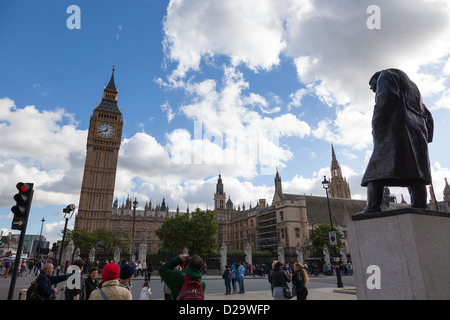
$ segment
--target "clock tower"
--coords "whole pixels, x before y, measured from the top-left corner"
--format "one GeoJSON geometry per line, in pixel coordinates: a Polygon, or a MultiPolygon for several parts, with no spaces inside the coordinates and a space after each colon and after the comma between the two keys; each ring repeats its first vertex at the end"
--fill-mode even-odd
{"type": "Polygon", "coordinates": [[[108,85],[104,88],[102,100],[100,104],[96,106],[90,119],[86,149],[86,157],[79,204],[78,211],[75,221],[75,229],[82,229],[90,232],[102,228],[108,228],[108,220],[111,215],[119,150],[121,142],[123,123],[122,113],[117,106],[117,101],[118,91],[115,85],[114,78],[114,67],[108,85]]]}

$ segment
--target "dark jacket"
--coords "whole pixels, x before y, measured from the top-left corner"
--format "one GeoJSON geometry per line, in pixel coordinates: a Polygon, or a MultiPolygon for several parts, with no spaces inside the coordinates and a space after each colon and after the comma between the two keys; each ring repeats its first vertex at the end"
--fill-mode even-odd
{"type": "Polygon", "coordinates": [[[79,274],[80,280],[80,288],[78,288],[68,289],[66,286],[65,295],[65,300],[73,300],[75,296],[79,295],[79,300],[85,300],[85,280],[82,274],[79,274]]]}
{"type": "Polygon", "coordinates": [[[293,275],[292,280],[293,285],[296,287],[297,292],[299,292],[305,288],[305,286],[303,276],[301,271],[300,270],[296,270],[293,275]]]}
{"type": "Polygon", "coordinates": [[[38,286],[38,294],[45,300],[50,300],[54,292],[52,285],[54,285],[60,282],[67,280],[70,275],[69,274],[63,275],[53,276],[49,276],[44,273],[42,273],[38,276],[37,280],[38,286]]]}
{"type": "Polygon", "coordinates": [[[270,274],[268,280],[271,284],[271,288],[278,287],[283,287],[285,286],[287,282],[291,282],[291,280],[285,271],[280,268],[275,268],[270,274]]]}
{"type": "Polygon", "coordinates": [[[170,289],[174,300],[177,299],[179,292],[181,288],[184,283],[184,273],[191,277],[195,281],[202,282],[202,287],[204,292],[206,288],[206,284],[202,280],[202,275],[201,271],[193,268],[189,268],[182,271],[172,270],[176,267],[182,263],[181,259],[178,255],[170,260],[162,266],[157,269],[161,278],[167,285],[170,289]]]}
{"type": "Polygon", "coordinates": [[[94,282],[89,276],[86,280],[85,278],[84,286],[85,290],[85,299],[88,300],[89,300],[90,295],[92,292],[93,291],[99,288],[99,283],[97,279],[96,278],[94,282]]]}
{"type": "Polygon", "coordinates": [[[373,152],[360,185],[365,186],[372,181],[380,181],[389,186],[409,186],[417,183],[426,185],[431,183],[431,175],[428,151],[428,143],[432,142],[434,126],[431,114],[423,103],[420,91],[404,72],[396,69],[388,69],[377,73],[372,77],[371,83],[375,77],[379,77],[376,81],[376,93],[374,110],[372,120],[373,152]]]}

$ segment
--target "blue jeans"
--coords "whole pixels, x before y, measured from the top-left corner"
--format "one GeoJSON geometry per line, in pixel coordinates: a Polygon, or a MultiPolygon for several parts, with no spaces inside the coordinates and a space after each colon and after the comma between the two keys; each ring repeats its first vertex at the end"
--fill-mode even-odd
{"type": "Polygon", "coordinates": [[[239,277],[238,279],[239,287],[239,293],[245,293],[244,286],[244,279],[243,277],[239,277]]]}
{"type": "Polygon", "coordinates": [[[225,280],[226,294],[230,294],[231,292],[231,279],[227,277],[223,280],[225,280]]]}

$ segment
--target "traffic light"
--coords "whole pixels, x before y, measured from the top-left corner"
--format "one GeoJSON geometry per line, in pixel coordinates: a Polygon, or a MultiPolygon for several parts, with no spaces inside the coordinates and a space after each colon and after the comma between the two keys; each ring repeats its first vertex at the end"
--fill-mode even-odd
{"type": "Polygon", "coordinates": [[[55,253],[58,251],[58,244],[57,243],[53,243],[51,251],[55,253]]]}
{"type": "Polygon", "coordinates": [[[14,195],[14,200],[16,201],[16,205],[11,208],[11,210],[14,214],[12,225],[12,229],[19,230],[23,230],[25,227],[27,222],[32,201],[33,193],[33,183],[24,183],[20,182],[15,186],[18,190],[18,194],[14,195]]]}

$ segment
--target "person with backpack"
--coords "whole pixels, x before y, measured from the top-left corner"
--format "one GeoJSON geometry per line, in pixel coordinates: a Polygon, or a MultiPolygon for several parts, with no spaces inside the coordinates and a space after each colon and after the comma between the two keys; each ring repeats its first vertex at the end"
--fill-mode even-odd
{"type": "Polygon", "coordinates": [[[222,275],[222,277],[225,281],[225,285],[226,291],[225,295],[230,295],[231,293],[231,276],[232,278],[231,270],[229,266],[225,266],[225,269],[222,275]]]}
{"type": "Polygon", "coordinates": [[[70,274],[61,275],[53,276],[54,267],[52,263],[46,263],[43,267],[42,271],[36,280],[37,284],[37,292],[40,297],[44,300],[51,300],[57,292],[57,288],[52,288],[52,285],[65,281],[70,277],[70,274]]]}
{"type": "Polygon", "coordinates": [[[203,260],[200,256],[195,254],[191,256],[187,254],[181,254],[173,258],[163,265],[158,268],[158,271],[161,278],[167,285],[170,288],[173,298],[177,300],[204,300],[204,293],[206,285],[202,280],[202,275],[201,271],[203,264],[203,260]],[[173,269],[180,265],[185,268],[181,271],[173,269]]]}

